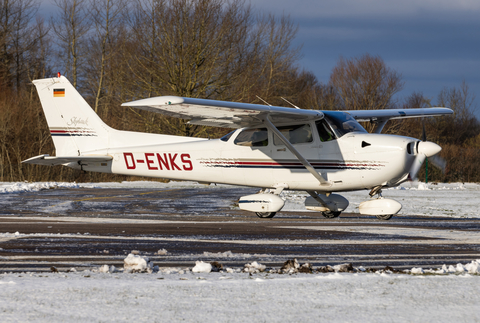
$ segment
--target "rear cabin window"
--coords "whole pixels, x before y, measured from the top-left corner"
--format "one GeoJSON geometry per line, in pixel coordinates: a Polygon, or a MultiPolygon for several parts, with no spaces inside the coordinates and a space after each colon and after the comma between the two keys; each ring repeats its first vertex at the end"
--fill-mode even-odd
{"type": "MultiPolygon", "coordinates": [[[[301,124],[303,125],[298,125],[278,127],[278,129],[283,135],[291,144],[299,144],[312,142],[313,140],[311,128],[309,124],[301,124]]],[[[283,143],[278,136],[274,135],[274,145],[283,145],[283,143]]]]}
{"type": "Polygon", "coordinates": [[[234,143],[241,146],[251,146],[255,147],[268,146],[268,132],[266,128],[258,128],[254,129],[245,129],[235,138],[234,143]]]}

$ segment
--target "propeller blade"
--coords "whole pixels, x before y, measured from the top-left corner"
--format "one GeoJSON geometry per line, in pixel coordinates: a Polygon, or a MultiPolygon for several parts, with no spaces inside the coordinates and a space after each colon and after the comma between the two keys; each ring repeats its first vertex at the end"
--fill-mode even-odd
{"type": "Polygon", "coordinates": [[[441,169],[442,173],[445,173],[447,163],[445,159],[439,156],[431,156],[433,157],[429,157],[429,162],[438,168],[441,169]]]}
{"type": "Polygon", "coordinates": [[[422,165],[427,157],[432,158],[429,160],[435,159],[433,156],[437,154],[441,151],[441,147],[435,143],[426,141],[417,142],[417,154],[412,165],[410,169],[409,176],[409,180],[416,180],[419,171],[422,165]]]}
{"type": "Polygon", "coordinates": [[[418,154],[415,158],[415,159],[410,169],[409,175],[409,179],[412,181],[417,179],[417,175],[424,161],[425,161],[426,155],[422,154],[418,154]]]}
{"type": "Polygon", "coordinates": [[[426,142],[426,135],[425,122],[423,117],[422,122],[422,136],[421,138],[422,142],[426,142]]]}

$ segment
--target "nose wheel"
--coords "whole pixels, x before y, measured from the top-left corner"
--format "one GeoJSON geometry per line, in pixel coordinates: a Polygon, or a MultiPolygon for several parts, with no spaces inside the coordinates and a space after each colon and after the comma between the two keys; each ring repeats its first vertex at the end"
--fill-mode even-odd
{"type": "Polygon", "coordinates": [[[381,215],[377,215],[379,214],[375,215],[376,217],[377,218],[381,220],[390,220],[393,216],[393,214],[381,215]]]}
{"type": "Polygon", "coordinates": [[[324,217],[327,218],[333,218],[340,217],[338,216],[342,213],[339,211],[327,211],[325,212],[321,212],[324,217]]]}
{"type": "Polygon", "coordinates": [[[256,212],[256,215],[260,218],[273,218],[276,214],[276,212],[256,212]]]}

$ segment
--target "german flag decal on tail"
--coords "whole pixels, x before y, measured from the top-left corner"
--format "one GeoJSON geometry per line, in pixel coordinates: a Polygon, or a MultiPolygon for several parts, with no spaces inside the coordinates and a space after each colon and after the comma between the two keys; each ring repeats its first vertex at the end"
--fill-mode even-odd
{"type": "Polygon", "coordinates": [[[56,97],[65,97],[65,89],[53,89],[53,96],[56,97]]]}

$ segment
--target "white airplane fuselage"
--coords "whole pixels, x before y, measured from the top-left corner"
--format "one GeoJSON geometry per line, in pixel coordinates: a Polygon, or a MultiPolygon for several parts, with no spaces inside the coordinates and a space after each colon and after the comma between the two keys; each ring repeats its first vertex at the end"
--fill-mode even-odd
{"type": "Polygon", "coordinates": [[[181,180],[272,188],[280,186],[294,190],[312,190],[333,192],[368,189],[378,186],[394,186],[405,180],[415,156],[407,152],[407,144],[417,141],[412,138],[397,136],[351,132],[337,139],[322,143],[315,133],[312,142],[298,144],[294,147],[333,185],[323,188],[318,181],[284,145],[274,145],[270,131],[268,145],[259,147],[241,146],[234,143],[235,138],[243,129],[239,129],[226,141],[218,139],[213,140],[183,137],[175,137],[175,143],[142,145],[142,141],[154,142],[157,136],[160,142],[164,141],[163,135],[156,135],[138,133],[128,133],[129,139],[134,141],[138,145],[90,152],[94,155],[107,154],[113,158],[111,162],[103,163],[90,163],[82,166],[82,170],[106,172],[118,174],[163,178],[175,180],[181,180]]]}

